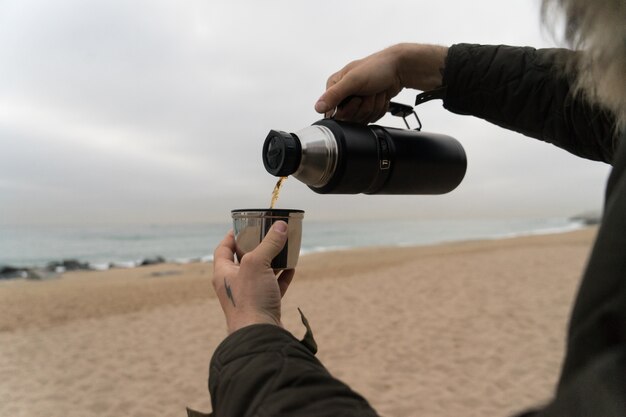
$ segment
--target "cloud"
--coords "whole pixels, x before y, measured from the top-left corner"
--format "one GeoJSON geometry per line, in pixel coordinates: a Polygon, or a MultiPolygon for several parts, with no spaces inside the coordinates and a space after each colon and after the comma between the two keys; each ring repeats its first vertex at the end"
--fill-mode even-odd
{"type": "MultiPolygon", "coordinates": [[[[329,75],[349,62],[400,41],[509,43],[548,46],[551,42],[541,37],[538,5],[528,1],[435,2],[401,0],[389,5],[370,0],[356,2],[230,1],[115,0],[104,2],[77,0],[11,0],[0,3],[0,186],[3,209],[1,222],[60,222],[203,221],[221,219],[234,207],[266,205],[275,180],[262,169],[261,144],[270,129],[296,131],[320,118],[312,109],[329,75]]],[[[319,196],[294,180],[287,181],[279,203],[308,210],[309,217],[480,216],[569,212],[599,206],[607,167],[578,160],[564,153],[477,120],[448,114],[439,103],[430,103],[418,109],[426,130],[450,134],[463,142],[471,158],[467,179],[457,192],[441,197],[319,196]],[[338,203],[346,210],[336,212],[338,203]]],[[[398,100],[410,104],[416,92],[402,92],[398,100]]]]}

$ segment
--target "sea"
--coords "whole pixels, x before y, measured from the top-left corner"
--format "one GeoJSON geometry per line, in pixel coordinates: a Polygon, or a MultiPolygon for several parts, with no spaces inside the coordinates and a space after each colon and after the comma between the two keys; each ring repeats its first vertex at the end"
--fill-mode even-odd
{"type": "MultiPolygon", "coordinates": [[[[170,262],[185,263],[196,261],[211,261],[214,248],[232,226],[227,223],[198,223],[194,224],[169,224],[69,226],[58,226],[0,225],[0,267],[9,266],[20,268],[44,267],[51,263],[69,259],[88,264],[91,269],[100,270],[116,267],[136,267],[146,259],[161,257],[170,262]]],[[[570,231],[585,227],[582,222],[564,218],[510,219],[398,220],[342,221],[304,221],[301,254],[373,246],[409,246],[479,239],[493,239],[526,235],[556,233],[570,231]]]]}

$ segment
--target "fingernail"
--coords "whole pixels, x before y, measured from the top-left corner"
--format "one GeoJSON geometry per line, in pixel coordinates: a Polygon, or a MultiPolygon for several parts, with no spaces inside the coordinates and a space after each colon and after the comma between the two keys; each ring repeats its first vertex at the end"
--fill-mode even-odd
{"type": "Polygon", "coordinates": [[[287,229],[287,225],[286,223],[282,221],[279,221],[274,224],[274,230],[281,233],[285,233],[287,229]]]}
{"type": "Polygon", "coordinates": [[[325,102],[321,100],[320,100],[315,104],[315,108],[316,112],[320,113],[324,113],[330,110],[328,104],[325,102]]]}

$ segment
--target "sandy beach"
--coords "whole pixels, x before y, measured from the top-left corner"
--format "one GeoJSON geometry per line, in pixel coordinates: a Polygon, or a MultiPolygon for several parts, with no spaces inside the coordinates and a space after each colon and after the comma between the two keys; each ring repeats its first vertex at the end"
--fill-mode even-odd
{"type": "MultiPolygon", "coordinates": [[[[505,416],[548,400],[553,392],[562,360],[567,319],[596,230],[592,228],[569,233],[456,243],[420,247],[374,248],[313,254],[302,257],[295,278],[283,302],[284,325],[299,338],[305,333],[296,308],[300,307],[310,320],[319,348],[318,356],[331,372],[365,396],[383,417],[419,416],[505,416]]],[[[73,272],[49,281],[16,280],[0,282],[0,416],[134,416],[185,416],[185,406],[208,412],[211,406],[207,388],[207,368],[213,351],[226,334],[223,316],[211,286],[212,265],[206,262],[184,265],[170,264],[95,272],[73,272]]]]}

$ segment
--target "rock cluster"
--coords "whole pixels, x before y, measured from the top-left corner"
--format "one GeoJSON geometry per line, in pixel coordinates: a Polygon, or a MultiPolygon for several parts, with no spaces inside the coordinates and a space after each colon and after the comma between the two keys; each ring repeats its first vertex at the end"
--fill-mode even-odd
{"type": "Polygon", "coordinates": [[[165,258],[161,256],[151,257],[136,262],[122,263],[91,264],[87,262],[82,262],[75,259],[67,259],[60,261],[56,261],[48,263],[45,268],[31,267],[17,267],[6,265],[0,265],[0,280],[22,278],[40,280],[54,278],[67,271],[88,270],[104,270],[116,267],[130,267],[154,265],[166,262],[165,258]]]}

